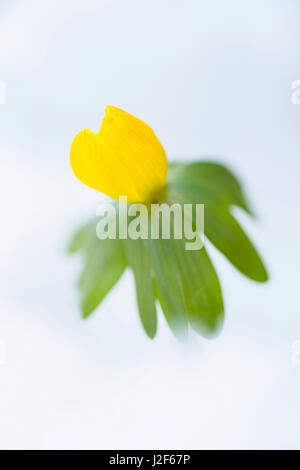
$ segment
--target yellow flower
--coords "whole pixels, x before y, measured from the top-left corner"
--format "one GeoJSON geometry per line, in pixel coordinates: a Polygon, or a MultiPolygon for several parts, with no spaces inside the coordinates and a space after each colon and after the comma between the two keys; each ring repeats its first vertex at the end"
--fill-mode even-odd
{"type": "Polygon", "coordinates": [[[74,138],[71,148],[70,155],[71,167],[76,177],[85,184],[115,199],[119,199],[120,196],[127,196],[128,202],[146,202],[165,185],[167,172],[167,160],[165,151],[151,128],[141,120],[118,108],[111,106],[107,106],[102,124],[98,133],[94,133],[88,129],[84,129],[74,138]]]}

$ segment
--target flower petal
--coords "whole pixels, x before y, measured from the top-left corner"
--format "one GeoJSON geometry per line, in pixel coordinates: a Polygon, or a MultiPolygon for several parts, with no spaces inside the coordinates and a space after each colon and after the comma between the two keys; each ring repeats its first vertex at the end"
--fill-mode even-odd
{"type": "Polygon", "coordinates": [[[127,196],[128,202],[146,202],[154,192],[165,186],[167,170],[167,161],[165,151],[151,128],[141,120],[115,107],[107,106],[106,113],[99,131],[97,134],[87,129],[82,130],[74,139],[71,148],[70,156],[72,169],[76,177],[87,185],[115,199],[119,199],[120,196],[127,196]]]}

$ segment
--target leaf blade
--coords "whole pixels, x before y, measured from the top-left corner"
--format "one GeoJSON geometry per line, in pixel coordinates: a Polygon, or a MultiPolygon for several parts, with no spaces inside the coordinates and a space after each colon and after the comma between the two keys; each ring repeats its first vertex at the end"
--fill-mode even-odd
{"type": "MultiPolygon", "coordinates": [[[[204,232],[207,237],[220,252],[224,254],[228,261],[242,273],[249,278],[257,282],[266,282],[268,279],[268,274],[263,262],[258,252],[242,228],[232,214],[230,213],[228,201],[210,202],[205,203],[204,213],[205,223],[204,232]]],[[[175,176],[169,188],[169,197],[173,201],[183,204],[188,203],[194,204],[199,203],[203,203],[203,192],[201,188],[191,184],[188,178],[179,185],[176,185],[175,176]]]]}
{"type": "Polygon", "coordinates": [[[154,292],[154,282],[152,268],[151,257],[148,240],[138,239],[134,240],[127,238],[129,239],[123,240],[124,250],[128,265],[131,267],[134,276],[137,302],[141,322],[146,333],[150,338],[154,338],[157,330],[157,316],[154,292]]]}
{"type": "Polygon", "coordinates": [[[187,318],[181,279],[177,264],[176,264],[172,247],[168,240],[160,238],[158,239],[149,239],[152,260],[155,277],[156,294],[162,308],[165,317],[173,333],[180,339],[185,339],[187,334],[187,318]]]}
{"type": "Polygon", "coordinates": [[[83,319],[91,315],[107,294],[115,285],[121,276],[126,266],[124,255],[120,241],[117,239],[109,239],[101,240],[97,237],[96,230],[97,220],[93,219],[78,230],[75,234],[69,245],[68,252],[71,253],[80,252],[84,258],[84,267],[77,283],[81,295],[80,304],[80,308],[83,319]]]}
{"type": "Polygon", "coordinates": [[[182,193],[187,187],[189,192],[195,193],[199,199],[199,203],[218,203],[239,206],[251,215],[253,214],[243,190],[241,184],[231,170],[219,163],[211,161],[200,161],[187,164],[176,164],[170,167],[169,181],[173,189],[178,188],[182,193]]]}
{"type": "Polygon", "coordinates": [[[268,279],[268,274],[263,262],[258,252],[240,225],[232,214],[225,208],[221,206],[215,206],[209,203],[205,208],[205,232],[207,237],[216,248],[243,274],[249,278],[257,282],[266,282],[268,279]]]}
{"type": "Polygon", "coordinates": [[[204,247],[199,250],[191,251],[185,249],[185,240],[172,240],[177,260],[180,270],[187,312],[188,318],[191,325],[197,332],[207,337],[209,337],[219,331],[223,323],[224,317],[224,307],[221,288],[216,272],[210,259],[204,247]]]}

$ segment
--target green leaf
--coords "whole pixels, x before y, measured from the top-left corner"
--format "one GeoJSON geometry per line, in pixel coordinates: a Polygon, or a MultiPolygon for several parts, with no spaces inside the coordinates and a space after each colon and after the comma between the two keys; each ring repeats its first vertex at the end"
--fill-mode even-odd
{"type": "MultiPolygon", "coordinates": [[[[176,169],[177,165],[168,186],[167,195],[169,202],[177,202],[181,204],[190,203],[194,204],[205,202],[204,215],[205,213],[205,223],[204,230],[205,234],[218,250],[222,252],[233,265],[242,273],[251,279],[260,282],[265,282],[269,279],[265,266],[256,249],[233,215],[230,212],[229,191],[226,196],[224,187],[224,200],[218,200],[207,202],[208,199],[204,197],[202,182],[198,186],[194,184],[194,177],[186,171],[183,181],[180,168],[176,169]]],[[[236,200],[236,205],[241,206],[242,201],[236,200]]],[[[205,173],[209,179],[209,172],[205,173]]],[[[206,182],[206,188],[210,185],[206,182]]],[[[214,175],[213,170],[210,176],[214,175]]],[[[214,165],[209,168],[212,170],[214,165]]],[[[197,168],[197,164],[193,165],[197,168]]],[[[198,166],[201,167],[200,162],[198,166]]],[[[191,167],[191,165],[186,166],[191,167]]]]}
{"type": "Polygon", "coordinates": [[[149,240],[136,239],[138,240],[125,239],[127,240],[123,240],[124,250],[128,265],[130,266],[133,271],[135,283],[137,301],[140,318],[145,331],[151,339],[155,336],[157,328],[157,316],[154,292],[154,280],[152,267],[151,254],[149,250],[149,240]]]}
{"type": "Polygon", "coordinates": [[[67,247],[67,252],[68,254],[72,254],[81,250],[83,243],[85,237],[87,233],[87,228],[89,224],[85,224],[76,231],[72,238],[67,247]]]}
{"type": "Polygon", "coordinates": [[[170,240],[160,239],[149,239],[148,241],[151,248],[151,254],[155,278],[156,294],[168,323],[171,329],[176,336],[181,339],[185,339],[187,332],[187,318],[182,284],[180,271],[174,255],[174,251],[170,240]]]}
{"type": "Polygon", "coordinates": [[[205,336],[209,336],[219,330],[223,322],[224,312],[224,308],[221,289],[217,275],[204,247],[199,250],[190,251],[185,249],[185,240],[178,240],[174,239],[172,242],[181,278],[188,318],[193,328],[201,334],[205,336]]]}
{"type": "Polygon", "coordinates": [[[223,205],[235,205],[241,207],[250,214],[252,213],[242,188],[239,182],[232,172],[224,166],[218,163],[202,161],[189,164],[175,164],[170,166],[168,177],[168,182],[173,191],[176,189],[183,193],[188,185],[190,193],[195,193],[199,203],[220,203],[223,205]]]}
{"type": "Polygon", "coordinates": [[[78,287],[81,293],[80,307],[84,318],[88,317],[95,309],[120,278],[126,266],[123,250],[120,240],[114,239],[98,240],[96,233],[96,221],[92,220],[76,233],[70,246],[77,251],[81,250],[85,259],[85,263],[83,271],[78,282],[78,287]]]}
{"type": "Polygon", "coordinates": [[[266,282],[269,278],[265,267],[257,251],[239,224],[231,213],[224,207],[211,204],[207,204],[204,211],[205,217],[205,233],[208,238],[218,250],[222,252],[227,258],[239,271],[253,280],[259,282],[266,282]]]}

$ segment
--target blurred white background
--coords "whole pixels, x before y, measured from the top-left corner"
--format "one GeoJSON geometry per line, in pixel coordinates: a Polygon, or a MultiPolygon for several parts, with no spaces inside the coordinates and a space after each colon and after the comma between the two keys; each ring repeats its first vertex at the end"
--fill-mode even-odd
{"type": "Polygon", "coordinates": [[[0,342],[7,352],[0,365],[0,447],[5,449],[166,448],[299,448],[300,366],[292,364],[292,343],[300,338],[299,285],[300,105],[291,105],[292,81],[300,78],[300,3],[296,0],[254,0],[246,2],[235,0],[84,0],[0,0],[0,79],[6,82],[7,103],[0,106],[0,192],[2,223],[0,238],[0,342]],[[170,160],[218,156],[239,174],[260,217],[255,223],[242,214],[241,220],[266,260],[272,279],[267,285],[258,285],[242,277],[217,251],[210,250],[223,286],[226,308],[225,326],[218,338],[209,341],[193,335],[186,346],[179,343],[172,336],[160,314],[158,337],[153,342],[145,336],[138,318],[132,277],[129,271],[93,316],[85,321],[80,319],[75,281],[80,269],[80,261],[64,255],[64,247],[73,229],[95,211],[101,195],[81,184],[72,174],[69,163],[69,148],[75,134],[85,127],[97,131],[107,104],[118,106],[150,123],[163,143],[170,160]]]}

